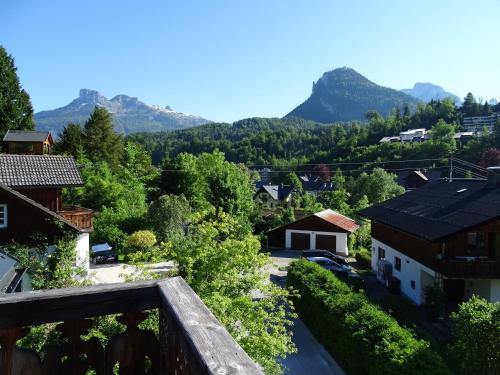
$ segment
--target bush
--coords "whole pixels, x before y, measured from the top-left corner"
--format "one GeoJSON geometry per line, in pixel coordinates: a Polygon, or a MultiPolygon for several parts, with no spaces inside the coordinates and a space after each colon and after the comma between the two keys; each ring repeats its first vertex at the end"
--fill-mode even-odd
{"type": "Polygon", "coordinates": [[[304,321],[315,336],[336,359],[348,374],[354,375],[358,374],[411,375],[424,374],[429,375],[450,374],[441,357],[430,349],[430,345],[427,341],[416,339],[412,332],[402,327],[389,315],[368,301],[364,294],[356,292],[328,271],[315,264],[305,261],[296,261],[290,265],[287,278],[288,286],[297,290],[301,297],[295,301],[296,309],[300,317],[304,321]]]}
{"type": "Polygon", "coordinates": [[[461,304],[458,312],[452,314],[452,318],[455,324],[455,332],[456,338],[450,347],[450,356],[453,360],[455,368],[455,373],[462,375],[469,374],[473,374],[496,375],[500,374],[500,302],[490,303],[484,299],[474,295],[470,300],[461,304]]]}
{"type": "Polygon", "coordinates": [[[371,268],[371,256],[370,252],[364,249],[355,254],[355,258],[359,266],[365,268],[371,268]]]}

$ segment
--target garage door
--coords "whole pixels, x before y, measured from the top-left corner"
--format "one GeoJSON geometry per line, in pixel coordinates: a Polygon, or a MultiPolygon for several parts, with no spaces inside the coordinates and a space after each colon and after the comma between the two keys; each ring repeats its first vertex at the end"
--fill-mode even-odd
{"type": "Polygon", "coordinates": [[[316,249],[327,250],[331,252],[336,252],[336,236],[332,235],[316,235],[316,249]]]}
{"type": "Polygon", "coordinates": [[[292,231],[291,236],[291,248],[295,250],[306,250],[310,249],[310,234],[298,233],[293,233],[292,231]]]}

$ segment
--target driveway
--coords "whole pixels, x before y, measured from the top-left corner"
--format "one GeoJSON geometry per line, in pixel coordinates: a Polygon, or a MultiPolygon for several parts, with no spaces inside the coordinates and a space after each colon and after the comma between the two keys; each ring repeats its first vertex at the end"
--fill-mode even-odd
{"type": "MultiPolygon", "coordinates": [[[[284,374],[296,375],[309,374],[327,375],[329,374],[338,375],[345,375],[345,373],[332,357],[314,337],[310,332],[306,326],[300,319],[296,319],[292,328],[293,336],[293,340],[297,348],[297,352],[280,361],[287,369],[284,374]]],[[[272,265],[269,267],[270,275],[270,280],[281,286],[286,286],[286,268],[293,260],[298,259],[300,255],[300,251],[282,250],[271,252],[272,265]]]]}
{"type": "MultiPolygon", "coordinates": [[[[90,266],[89,275],[93,283],[98,284],[103,284],[124,282],[127,276],[133,276],[134,273],[138,272],[137,268],[131,265],[120,263],[108,263],[106,264],[101,264],[97,265],[91,264],[90,266]]],[[[160,263],[149,264],[145,265],[146,270],[163,275],[165,275],[174,268],[173,262],[158,262],[160,263]]]]}

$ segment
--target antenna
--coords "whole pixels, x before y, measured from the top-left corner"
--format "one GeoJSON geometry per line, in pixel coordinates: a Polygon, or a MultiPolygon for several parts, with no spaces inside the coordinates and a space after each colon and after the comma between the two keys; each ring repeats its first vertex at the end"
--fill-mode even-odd
{"type": "Polygon", "coordinates": [[[450,163],[449,178],[449,182],[452,182],[453,178],[453,157],[450,157],[450,163]]]}

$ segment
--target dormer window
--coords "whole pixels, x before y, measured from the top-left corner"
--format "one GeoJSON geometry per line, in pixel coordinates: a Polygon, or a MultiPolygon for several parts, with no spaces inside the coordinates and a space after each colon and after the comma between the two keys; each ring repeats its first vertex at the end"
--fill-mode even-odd
{"type": "Polygon", "coordinates": [[[7,205],[5,204],[0,204],[0,228],[7,228],[8,224],[8,218],[7,205]]]}

